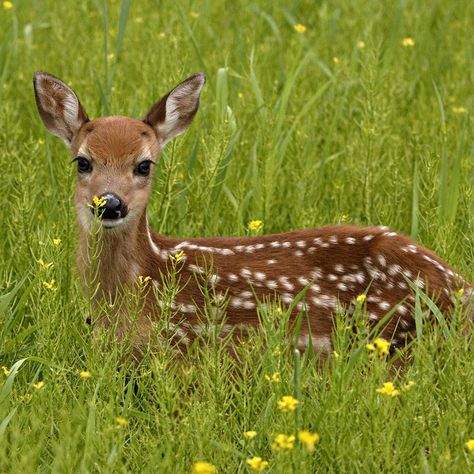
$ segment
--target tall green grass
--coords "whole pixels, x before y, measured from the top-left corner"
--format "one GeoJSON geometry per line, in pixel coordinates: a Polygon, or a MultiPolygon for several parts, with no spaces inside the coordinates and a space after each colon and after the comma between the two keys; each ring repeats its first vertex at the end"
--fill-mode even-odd
{"type": "Polygon", "coordinates": [[[17,0],[9,11],[0,6],[0,211],[0,368],[0,433],[0,472],[190,472],[194,462],[205,459],[223,472],[250,472],[246,460],[257,455],[269,462],[268,472],[472,472],[474,457],[464,445],[474,434],[473,335],[462,335],[463,316],[458,309],[450,326],[443,325],[445,317],[421,293],[414,313],[418,332],[401,373],[364,347],[376,335],[368,332],[361,312],[357,335],[347,330],[348,320],[342,313],[336,318],[335,351],[324,366],[312,351],[295,355],[290,345],[291,333],[285,322],[285,308],[261,311],[262,327],[238,348],[238,364],[217,337],[220,322],[210,320],[201,345],[179,360],[166,341],[138,367],[126,364],[122,346],[93,340],[83,319],[90,309],[78,284],[75,266],[76,231],[72,197],[75,173],[63,144],[45,132],[35,109],[31,78],[38,68],[59,76],[73,87],[91,118],[106,113],[139,116],[172,87],[199,69],[208,75],[198,115],[187,134],[169,144],[161,158],[149,210],[151,226],[167,236],[245,235],[249,219],[262,219],[267,233],[340,222],[389,225],[430,247],[472,280],[473,240],[472,71],[474,5],[470,2],[375,1],[337,2],[108,1],[62,2],[17,0]],[[296,435],[301,429],[319,433],[321,440],[311,453],[296,439],[293,448],[278,453],[270,448],[277,434],[296,435]],[[300,401],[296,412],[281,413],[276,402],[288,394],[300,401]],[[401,393],[395,398],[375,391],[390,380],[401,393]],[[427,307],[438,318],[434,328],[425,319],[427,307]],[[258,431],[253,441],[243,437],[248,430],[258,431]],[[295,30],[296,23],[307,27],[301,34],[295,30]],[[89,371],[90,377],[82,380],[79,371],[89,371]],[[402,390],[410,379],[416,383],[408,390],[402,390]]]}

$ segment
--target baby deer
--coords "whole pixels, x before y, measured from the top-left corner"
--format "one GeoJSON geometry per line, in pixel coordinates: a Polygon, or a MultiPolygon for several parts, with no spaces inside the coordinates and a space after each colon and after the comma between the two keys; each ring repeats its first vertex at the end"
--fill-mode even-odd
{"type": "MultiPolygon", "coordinates": [[[[75,202],[80,232],[79,268],[85,283],[91,262],[89,241],[94,223],[101,222],[101,245],[98,257],[98,279],[100,287],[94,299],[112,301],[120,289],[135,286],[140,276],[145,277],[146,285],[159,285],[172,256],[180,255],[179,275],[186,284],[170,304],[173,314],[172,321],[182,344],[190,344],[201,330],[199,313],[205,303],[200,281],[228,300],[225,331],[258,325],[257,302],[277,297],[288,306],[303,289],[304,295],[293,310],[306,313],[297,344],[302,350],[310,345],[324,354],[332,349],[331,335],[335,310],[340,306],[349,311],[363,302],[370,322],[375,324],[388,313],[392,312],[382,334],[395,345],[402,345],[415,329],[413,314],[416,286],[427,293],[447,315],[453,310],[456,293],[471,296],[472,286],[435,254],[408,238],[384,227],[364,227],[337,225],[257,237],[226,237],[181,239],[162,236],[152,231],[147,224],[147,204],[151,190],[153,169],[160,151],[169,140],[185,131],[190,125],[198,109],[200,94],[205,82],[204,73],[198,73],[181,83],[155,103],[142,120],[119,116],[89,119],[74,92],[60,80],[44,72],[34,74],[34,86],[38,110],[46,127],[67,144],[77,165],[77,182],[75,202]]],[[[142,314],[137,314],[138,344],[144,347],[152,340],[154,323],[160,318],[160,308],[163,304],[152,290],[145,295],[149,301],[142,314]]],[[[97,323],[118,326],[118,337],[130,331],[130,321],[125,313],[116,313],[97,323]]]]}

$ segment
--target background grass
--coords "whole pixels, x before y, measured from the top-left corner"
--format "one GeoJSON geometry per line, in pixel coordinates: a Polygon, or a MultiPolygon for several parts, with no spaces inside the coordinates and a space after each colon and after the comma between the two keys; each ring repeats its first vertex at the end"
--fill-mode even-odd
{"type": "Polygon", "coordinates": [[[108,113],[141,117],[162,94],[199,69],[208,75],[197,119],[186,135],[170,144],[162,157],[149,210],[151,227],[166,234],[184,236],[245,234],[249,219],[262,219],[267,233],[340,222],[386,225],[415,237],[472,279],[474,189],[472,108],[474,3],[467,1],[232,1],[40,2],[17,0],[12,9],[0,11],[0,250],[0,365],[11,370],[8,378],[0,371],[0,472],[189,472],[194,461],[204,459],[216,465],[220,472],[247,472],[246,458],[255,454],[269,461],[270,472],[473,472],[474,458],[463,445],[474,433],[473,344],[454,325],[447,338],[428,328],[414,349],[413,362],[397,377],[382,361],[371,359],[363,350],[355,359],[341,318],[332,370],[317,371],[311,363],[299,363],[285,347],[281,329],[270,323],[243,348],[239,377],[227,354],[207,335],[209,343],[177,365],[166,346],[140,368],[124,366],[118,349],[102,352],[93,347],[83,316],[87,308],[74,271],[75,219],[72,203],[75,173],[63,144],[45,131],[35,108],[31,78],[37,68],[58,75],[74,88],[91,118],[108,113]],[[276,433],[294,433],[302,428],[320,433],[321,441],[310,455],[298,442],[289,452],[275,453],[269,448],[276,433]],[[417,384],[399,397],[385,398],[374,390],[394,377],[397,387],[413,379],[417,384]],[[277,411],[276,400],[287,394],[299,395],[300,407],[295,415],[277,411]],[[281,373],[281,383],[268,383],[264,374],[281,373]],[[243,431],[256,429],[254,441],[243,441],[243,431]],[[93,376],[83,381],[77,373],[87,369],[93,376]],[[116,424],[118,415],[129,420],[126,426],[116,424]],[[402,46],[407,37],[414,39],[414,46],[402,46]],[[303,34],[294,29],[299,23],[307,28],[303,34]],[[38,390],[31,385],[42,380],[45,386],[38,390]],[[44,270],[37,260],[54,264],[44,270]]]}

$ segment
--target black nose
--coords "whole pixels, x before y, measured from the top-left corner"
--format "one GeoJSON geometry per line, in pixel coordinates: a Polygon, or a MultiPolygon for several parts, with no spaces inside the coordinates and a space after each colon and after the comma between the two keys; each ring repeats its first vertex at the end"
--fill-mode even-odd
{"type": "Polygon", "coordinates": [[[97,209],[97,211],[95,207],[90,208],[94,214],[98,212],[99,217],[103,219],[117,219],[122,218],[126,216],[128,211],[126,205],[116,194],[112,193],[106,193],[101,195],[98,199],[102,202],[97,209]]]}

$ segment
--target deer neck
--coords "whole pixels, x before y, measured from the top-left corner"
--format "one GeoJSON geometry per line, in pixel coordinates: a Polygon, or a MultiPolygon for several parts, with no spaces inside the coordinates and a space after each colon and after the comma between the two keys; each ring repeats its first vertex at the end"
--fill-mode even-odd
{"type": "Polygon", "coordinates": [[[152,248],[151,231],[148,227],[146,208],[137,220],[129,223],[122,229],[102,229],[97,233],[91,234],[82,229],[79,250],[79,266],[84,286],[92,293],[96,284],[100,283],[100,298],[113,299],[120,288],[126,287],[136,282],[140,275],[147,275],[147,269],[154,253],[152,248]]]}

